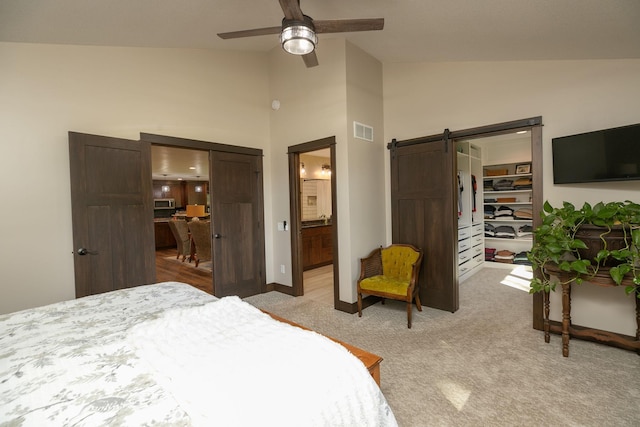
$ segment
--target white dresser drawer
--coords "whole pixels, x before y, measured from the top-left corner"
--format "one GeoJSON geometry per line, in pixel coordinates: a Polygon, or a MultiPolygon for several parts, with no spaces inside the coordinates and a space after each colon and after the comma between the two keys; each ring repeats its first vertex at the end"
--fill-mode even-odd
{"type": "Polygon", "coordinates": [[[480,223],[472,225],[472,230],[471,232],[473,236],[478,235],[483,235],[484,233],[484,227],[482,223],[480,223]]]}
{"type": "Polygon", "coordinates": [[[472,254],[470,250],[466,250],[461,252],[460,252],[458,256],[458,263],[459,265],[471,259],[473,254],[472,254]]]}
{"type": "Polygon", "coordinates": [[[471,249],[472,255],[473,257],[480,256],[482,256],[484,253],[484,248],[481,246],[475,246],[471,249]]]}
{"type": "Polygon", "coordinates": [[[463,239],[471,237],[471,229],[470,227],[466,227],[464,228],[459,228],[458,231],[458,240],[463,240],[463,239]]]}
{"type": "Polygon", "coordinates": [[[458,252],[461,252],[471,247],[471,242],[469,238],[468,238],[464,240],[460,240],[458,243],[458,252]]]}
{"type": "Polygon", "coordinates": [[[459,265],[459,276],[462,276],[470,270],[471,270],[472,266],[471,267],[470,262],[466,262],[465,264],[461,265],[459,265]]]}

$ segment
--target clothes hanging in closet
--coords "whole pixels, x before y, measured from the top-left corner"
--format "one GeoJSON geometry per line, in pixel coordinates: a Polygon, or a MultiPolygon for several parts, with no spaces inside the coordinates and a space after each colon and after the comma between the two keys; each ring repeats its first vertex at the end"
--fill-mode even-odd
{"type": "Polygon", "coordinates": [[[463,171],[458,171],[457,175],[458,187],[458,216],[461,217],[463,213],[462,196],[462,192],[464,191],[462,175],[463,171]]]}

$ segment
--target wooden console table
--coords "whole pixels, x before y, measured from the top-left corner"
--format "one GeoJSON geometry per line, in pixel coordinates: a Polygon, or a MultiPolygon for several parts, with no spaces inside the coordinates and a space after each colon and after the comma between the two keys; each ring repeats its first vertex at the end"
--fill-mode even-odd
{"type": "MultiPolygon", "coordinates": [[[[569,353],[569,341],[571,337],[594,340],[600,342],[630,350],[635,350],[640,356],[640,299],[634,295],[629,297],[635,299],[636,311],[635,309],[637,327],[635,339],[611,332],[593,328],[577,328],[571,325],[571,287],[574,282],[569,280],[574,276],[561,271],[556,266],[551,266],[546,269],[549,274],[556,276],[560,279],[562,288],[562,324],[561,328],[562,340],[562,353],[564,357],[568,357],[569,353]]],[[[551,328],[549,320],[549,292],[544,292],[543,300],[544,302],[544,335],[546,344],[550,342],[550,332],[551,328]]],[[[606,272],[598,275],[588,281],[599,286],[610,287],[618,286],[606,272]]],[[[624,286],[632,284],[630,280],[624,279],[621,286],[624,286]]]]}

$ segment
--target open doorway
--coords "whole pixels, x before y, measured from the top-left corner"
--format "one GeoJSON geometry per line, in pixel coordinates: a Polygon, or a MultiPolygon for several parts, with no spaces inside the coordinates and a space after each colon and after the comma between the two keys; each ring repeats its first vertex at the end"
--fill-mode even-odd
{"type": "Polygon", "coordinates": [[[332,213],[331,184],[332,168],[329,148],[309,152],[300,153],[300,211],[302,248],[303,290],[304,294],[313,300],[323,303],[333,304],[333,276],[332,213]]]}
{"type": "MultiPolygon", "coordinates": [[[[267,291],[265,275],[265,254],[263,176],[262,164],[263,152],[259,149],[167,136],[141,133],[141,140],[155,145],[186,148],[206,152],[209,166],[209,191],[210,213],[209,228],[203,232],[202,247],[208,246],[211,250],[213,293],[217,298],[235,294],[242,298],[267,291]]],[[[198,244],[196,240],[196,254],[198,244]]]]}
{"type": "Polygon", "coordinates": [[[337,218],[335,156],[335,137],[323,139],[289,147],[290,193],[290,214],[292,230],[292,266],[293,294],[297,296],[310,295],[322,302],[331,303],[337,308],[339,299],[338,266],[337,218]]]}
{"type": "Polygon", "coordinates": [[[211,250],[200,251],[200,257],[196,259],[196,245],[192,239],[188,224],[193,220],[205,222],[209,220],[211,210],[209,184],[209,151],[158,145],[151,145],[152,161],[152,187],[154,202],[154,233],[156,256],[156,273],[158,281],[175,281],[186,282],[208,293],[213,294],[213,284],[211,250]],[[179,221],[172,224],[171,221],[179,221]]]}

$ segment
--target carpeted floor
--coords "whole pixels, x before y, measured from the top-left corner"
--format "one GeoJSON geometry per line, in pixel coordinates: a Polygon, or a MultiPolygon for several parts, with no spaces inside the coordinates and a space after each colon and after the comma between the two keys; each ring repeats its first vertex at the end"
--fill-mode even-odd
{"type": "Polygon", "coordinates": [[[190,262],[186,259],[183,263],[180,257],[180,259],[179,259],[174,256],[170,256],[165,258],[167,260],[186,266],[199,269],[201,270],[205,270],[211,272],[212,270],[212,261],[199,262],[198,267],[195,267],[195,263],[194,261],[190,262]]]}
{"type": "Polygon", "coordinates": [[[640,356],[634,352],[576,339],[571,340],[569,358],[562,357],[560,336],[552,335],[550,344],[545,344],[542,332],[532,329],[531,297],[527,292],[501,283],[507,281],[508,270],[485,268],[460,286],[460,309],[454,314],[424,307],[421,313],[414,308],[413,328],[407,330],[405,304],[389,300],[385,306],[376,304],[364,310],[362,318],[335,310],[330,306],[299,297],[293,297],[275,292],[250,297],[245,299],[256,306],[325,334],[360,347],[384,357],[381,367],[381,387],[401,426],[640,426],[640,356]]]}

